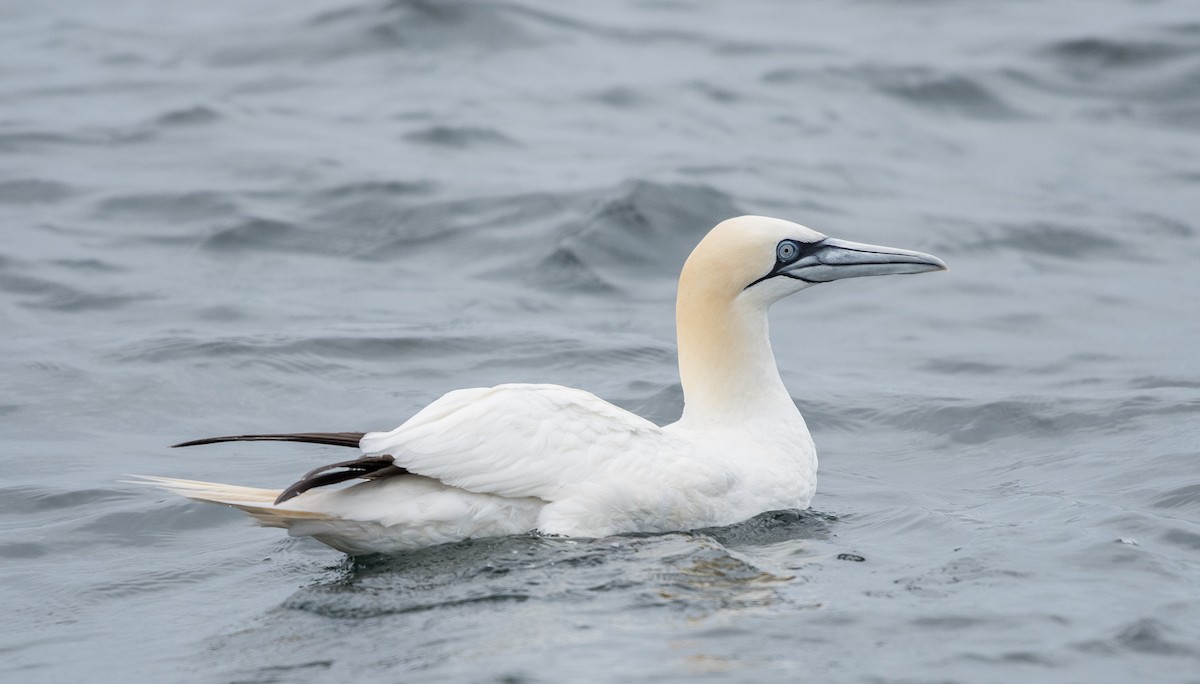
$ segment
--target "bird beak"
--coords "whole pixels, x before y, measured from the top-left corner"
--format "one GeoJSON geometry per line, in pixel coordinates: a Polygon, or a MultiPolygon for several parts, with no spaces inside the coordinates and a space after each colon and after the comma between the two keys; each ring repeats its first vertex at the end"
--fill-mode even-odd
{"type": "Polygon", "coordinates": [[[835,239],[826,237],[812,252],[800,259],[779,269],[779,274],[815,283],[847,278],[895,274],[910,274],[948,269],[945,263],[937,257],[920,252],[835,239]]]}

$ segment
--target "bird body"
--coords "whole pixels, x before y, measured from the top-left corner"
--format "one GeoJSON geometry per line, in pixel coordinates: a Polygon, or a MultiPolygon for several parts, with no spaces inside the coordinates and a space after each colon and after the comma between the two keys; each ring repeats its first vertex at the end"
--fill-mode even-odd
{"type": "MultiPolygon", "coordinates": [[[[363,457],[318,469],[284,491],[154,477],[150,482],[188,497],[242,508],[264,525],[286,527],[293,536],[309,536],[349,554],[394,551],[465,539],[536,531],[555,535],[597,537],[630,532],[661,532],[732,524],[765,511],[807,508],[816,487],[817,456],[808,428],[779,377],[768,334],[767,310],[774,301],[819,282],[847,277],[942,270],[945,264],[931,255],[835,240],[785,220],[748,216],[722,222],[694,249],[681,274],[676,311],[680,374],[686,403],[680,421],[662,427],[581,390],[546,384],[512,384],[450,391],[392,431],[363,433],[357,441],[363,457]],[[350,479],[366,480],[338,490],[322,486],[350,479]]],[[[299,435],[233,436],[185,444],[272,438],[352,446],[359,433],[306,433],[299,435]]]]}

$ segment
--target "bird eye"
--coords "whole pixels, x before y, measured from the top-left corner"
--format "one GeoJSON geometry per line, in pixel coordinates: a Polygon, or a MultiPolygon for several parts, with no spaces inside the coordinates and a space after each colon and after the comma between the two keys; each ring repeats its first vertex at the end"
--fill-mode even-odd
{"type": "Polygon", "coordinates": [[[787,262],[796,258],[799,250],[795,243],[788,241],[779,242],[777,249],[777,256],[780,262],[787,262]]]}

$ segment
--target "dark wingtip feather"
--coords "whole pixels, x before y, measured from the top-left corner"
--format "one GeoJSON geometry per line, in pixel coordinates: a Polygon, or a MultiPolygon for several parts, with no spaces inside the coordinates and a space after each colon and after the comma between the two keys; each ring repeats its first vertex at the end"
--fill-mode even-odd
{"type": "Polygon", "coordinates": [[[280,493],[274,503],[279,504],[297,496],[311,489],[336,484],[353,479],[376,479],[407,474],[408,470],[394,465],[394,458],[389,455],[380,455],[326,465],[311,471],[280,493]]]}
{"type": "Polygon", "coordinates": [[[361,432],[336,432],[332,433],[300,433],[278,434],[242,435],[223,436],[207,438],[188,441],[173,445],[172,448],[176,448],[235,441],[283,441],[320,444],[353,448],[358,448],[360,441],[365,434],[361,432]]]}

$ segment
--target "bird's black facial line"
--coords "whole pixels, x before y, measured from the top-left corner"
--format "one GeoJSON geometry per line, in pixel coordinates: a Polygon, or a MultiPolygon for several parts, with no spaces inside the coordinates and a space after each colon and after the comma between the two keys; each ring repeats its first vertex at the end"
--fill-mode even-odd
{"type": "Polygon", "coordinates": [[[769,273],[746,286],[746,289],[771,278],[782,275],[790,278],[807,282],[819,282],[807,280],[796,275],[784,272],[781,270],[797,261],[818,251],[823,245],[824,239],[809,243],[786,239],[779,242],[776,247],[776,262],[769,273]]]}

